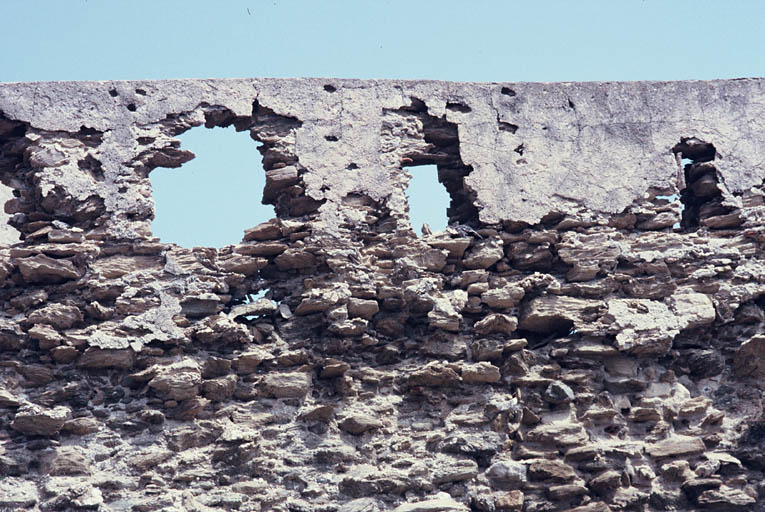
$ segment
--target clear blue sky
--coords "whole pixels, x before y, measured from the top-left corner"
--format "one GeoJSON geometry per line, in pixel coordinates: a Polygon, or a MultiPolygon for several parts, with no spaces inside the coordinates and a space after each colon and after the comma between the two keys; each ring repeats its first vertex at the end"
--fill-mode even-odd
{"type": "MultiPolygon", "coordinates": [[[[147,79],[198,77],[292,77],[305,76],[500,81],[661,80],[749,77],[765,75],[765,2],[758,0],[580,0],[526,1],[380,0],[303,0],[0,0],[0,45],[0,81],[147,79]]],[[[254,145],[245,134],[233,134],[226,130],[195,129],[182,137],[183,145],[199,156],[176,171],[159,170],[155,173],[191,173],[207,153],[219,172],[207,173],[212,181],[226,172],[232,181],[244,180],[242,173],[261,172],[259,157],[247,144],[254,145]],[[235,141],[238,149],[225,149],[223,153],[240,155],[229,165],[216,164],[209,151],[235,141]]],[[[178,235],[210,229],[218,238],[203,238],[208,246],[235,242],[241,235],[241,227],[223,237],[217,221],[189,228],[188,214],[180,214],[177,220],[168,220],[169,234],[159,233],[163,239],[189,244],[178,235]]],[[[257,181],[238,188],[217,205],[220,215],[236,218],[245,202],[260,198],[257,181]]],[[[159,215],[163,205],[173,210],[176,203],[205,204],[154,184],[159,215]]],[[[209,182],[195,187],[203,193],[211,186],[209,182]]]]}

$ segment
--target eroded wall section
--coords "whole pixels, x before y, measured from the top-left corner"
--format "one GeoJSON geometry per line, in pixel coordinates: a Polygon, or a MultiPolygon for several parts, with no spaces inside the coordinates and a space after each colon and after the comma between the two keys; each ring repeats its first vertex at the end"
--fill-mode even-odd
{"type": "Polygon", "coordinates": [[[245,79],[136,82],[0,84],[0,181],[13,192],[4,209],[23,240],[0,247],[0,507],[36,510],[456,511],[761,510],[765,464],[762,380],[765,376],[765,277],[763,183],[765,176],[765,93],[762,80],[650,83],[471,84],[439,82],[245,79]],[[152,169],[180,166],[192,157],[174,137],[201,124],[236,127],[260,143],[267,186],[251,198],[274,206],[278,217],[246,230],[240,244],[184,249],[152,237],[152,169]],[[448,230],[419,236],[410,227],[406,193],[410,166],[433,164],[451,199],[448,230]]]}

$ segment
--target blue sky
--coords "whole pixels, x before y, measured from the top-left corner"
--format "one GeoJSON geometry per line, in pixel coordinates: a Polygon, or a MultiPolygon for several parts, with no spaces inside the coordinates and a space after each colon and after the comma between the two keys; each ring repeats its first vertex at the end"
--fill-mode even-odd
{"type": "MultiPolygon", "coordinates": [[[[0,45],[0,81],[87,80],[234,77],[294,77],[303,76],[500,81],[661,80],[733,78],[765,76],[765,3],[758,0],[606,0],[552,1],[352,0],[346,1],[218,0],[0,0],[0,45]]],[[[262,172],[258,155],[250,148],[256,144],[244,134],[198,128],[182,136],[182,143],[199,157],[174,171],[158,170],[153,180],[163,173],[197,174],[208,177],[194,188],[202,195],[225,172],[229,182],[244,183],[246,173],[262,172]],[[218,148],[232,160],[224,164],[209,151],[218,148]],[[217,171],[205,172],[203,153],[207,155],[217,171]]],[[[192,199],[169,180],[169,189],[154,183],[159,214],[192,203],[198,213],[208,203],[224,218],[243,218],[241,205],[259,201],[262,174],[221,201],[192,199]]],[[[181,213],[159,232],[163,240],[218,246],[238,241],[242,227],[224,235],[217,220],[190,224],[188,214],[181,213]],[[181,239],[191,233],[196,239],[181,239]]],[[[433,207],[442,218],[442,206],[425,202],[413,206],[433,207]]],[[[254,215],[271,215],[266,209],[254,215]]]]}

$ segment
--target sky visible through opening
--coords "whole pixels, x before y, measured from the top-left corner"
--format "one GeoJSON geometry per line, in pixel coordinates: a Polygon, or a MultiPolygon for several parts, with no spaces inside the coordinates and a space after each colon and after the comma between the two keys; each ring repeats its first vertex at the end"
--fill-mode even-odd
{"type": "Polygon", "coordinates": [[[419,237],[422,233],[421,228],[424,223],[428,224],[433,232],[445,230],[448,220],[446,211],[449,205],[450,199],[445,187],[438,182],[436,165],[425,165],[406,168],[412,176],[406,192],[409,201],[410,217],[412,228],[419,237]]]}
{"type": "Polygon", "coordinates": [[[261,154],[257,150],[259,143],[253,140],[247,131],[237,133],[233,126],[226,128],[215,128],[195,127],[180,135],[181,149],[192,151],[197,156],[177,169],[157,168],[150,175],[155,201],[155,219],[152,223],[153,235],[165,242],[172,242],[184,247],[204,246],[209,247],[222,247],[240,242],[245,229],[274,217],[274,207],[261,203],[265,180],[261,154]]]}

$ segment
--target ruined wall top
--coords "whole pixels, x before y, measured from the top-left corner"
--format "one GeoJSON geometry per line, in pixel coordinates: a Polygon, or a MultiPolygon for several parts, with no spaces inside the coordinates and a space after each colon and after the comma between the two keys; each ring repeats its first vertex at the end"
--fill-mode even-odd
{"type": "MultiPolygon", "coordinates": [[[[714,145],[718,169],[727,200],[765,179],[764,81],[760,79],[725,80],[708,82],[468,83],[417,81],[312,79],[230,79],[115,82],[0,83],[0,110],[6,119],[21,121],[36,130],[97,133],[100,141],[94,155],[102,166],[105,180],[94,190],[72,189],[71,194],[97,193],[112,212],[122,209],[146,211],[146,198],[126,192],[118,195],[113,186],[140,155],[167,151],[170,137],[198,123],[238,123],[238,129],[256,129],[252,116],[259,109],[296,123],[288,139],[279,141],[294,157],[305,185],[305,197],[327,203],[320,209],[327,220],[337,216],[338,206],[348,194],[363,194],[396,210],[404,200],[396,171],[404,158],[436,164],[458,156],[466,169],[464,184],[455,184],[475,206],[481,222],[521,221],[534,224],[550,213],[619,213],[652,190],[678,191],[678,164],[672,149],[684,138],[693,137],[714,145]],[[433,125],[429,148],[408,124],[419,122],[433,125]],[[454,148],[434,150],[446,128],[456,128],[454,148]]],[[[136,227],[113,217],[111,230],[129,235],[136,227]]]]}

